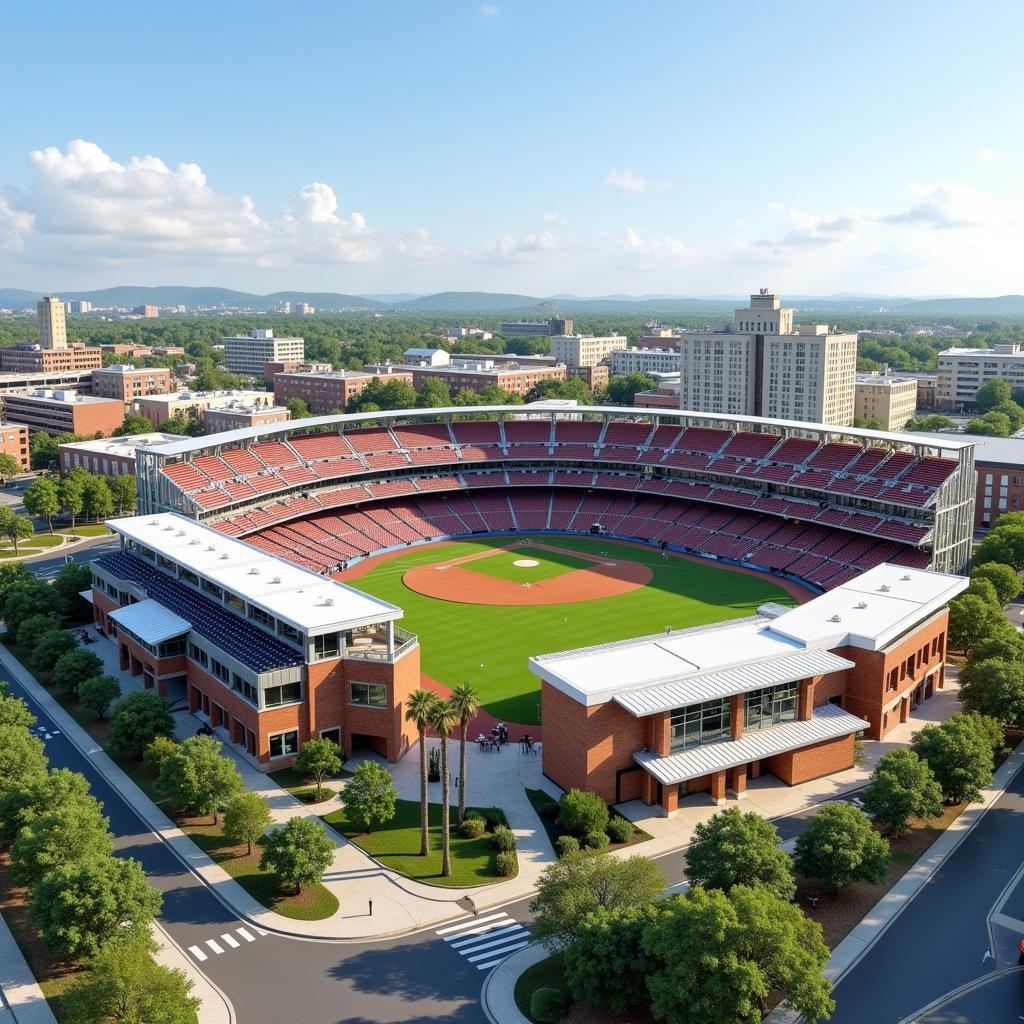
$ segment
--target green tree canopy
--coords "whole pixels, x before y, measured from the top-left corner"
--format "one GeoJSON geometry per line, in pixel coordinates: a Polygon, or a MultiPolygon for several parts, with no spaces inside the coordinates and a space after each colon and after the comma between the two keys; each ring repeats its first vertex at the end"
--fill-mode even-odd
{"type": "Polygon", "coordinates": [[[48,614],[29,615],[19,625],[16,636],[18,645],[32,652],[41,637],[53,631],[59,631],[59,623],[55,616],[48,614]]]}
{"type": "Polygon", "coordinates": [[[434,377],[426,377],[417,392],[416,408],[442,408],[451,405],[451,389],[442,379],[434,377]]]}
{"type": "Polygon", "coordinates": [[[23,501],[26,509],[30,515],[45,519],[51,535],[53,531],[53,518],[60,513],[60,502],[57,485],[53,479],[46,477],[40,477],[31,483],[25,490],[23,494],[23,501]]]}
{"type": "Polygon", "coordinates": [[[32,735],[21,725],[0,725],[0,794],[8,792],[20,785],[44,776],[48,764],[42,741],[32,735]]]}
{"type": "Polygon", "coordinates": [[[321,800],[323,782],[327,777],[335,775],[340,771],[343,763],[343,753],[337,744],[328,739],[312,739],[305,742],[301,747],[293,769],[305,778],[313,778],[316,783],[316,800],[321,800]]]}
{"type": "Polygon", "coordinates": [[[102,815],[101,806],[94,798],[87,798],[55,806],[31,819],[20,831],[10,848],[12,878],[22,884],[33,886],[46,874],[66,864],[81,861],[91,856],[104,857],[113,853],[113,837],[109,830],[109,819],[102,815]]]}
{"type": "Polygon", "coordinates": [[[350,820],[363,832],[370,832],[374,825],[382,824],[394,817],[396,811],[397,791],[390,773],[376,762],[367,761],[357,766],[340,794],[340,798],[350,820]]]}
{"type": "Polygon", "coordinates": [[[152,425],[150,421],[144,417],[134,412],[126,412],[122,426],[113,431],[112,436],[121,437],[139,434],[146,434],[152,432],[152,425]]]}
{"type": "Polygon", "coordinates": [[[83,475],[72,472],[58,483],[58,495],[61,513],[70,519],[73,530],[77,517],[82,514],[85,500],[85,489],[83,475]]]}
{"type": "Polygon", "coordinates": [[[36,723],[37,719],[31,712],[23,699],[10,695],[8,684],[0,679],[0,726],[19,726],[26,729],[32,728],[36,723]]]}
{"type": "Polygon", "coordinates": [[[1022,590],[1022,581],[1019,573],[1013,566],[996,562],[989,562],[973,567],[971,575],[972,583],[978,580],[985,580],[991,583],[996,591],[998,603],[1003,606],[1020,594],[1022,590]]]}
{"type": "Polygon", "coordinates": [[[109,675],[91,676],[81,682],[78,688],[79,702],[83,708],[93,711],[100,720],[104,719],[111,704],[121,696],[121,686],[117,679],[109,675]]]}
{"type": "Polygon", "coordinates": [[[19,460],[13,456],[7,453],[0,453],[0,480],[5,484],[9,481],[23,472],[22,466],[19,460]]]}
{"type": "Polygon", "coordinates": [[[9,508],[0,507],[0,535],[11,543],[15,556],[19,551],[19,543],[32,537],[34,533],[34,528],[31,519],[27,516],[17,514],[9,508]]]}
{"type": "Polygon", "coordinates": [[[105,477],[101,476],[88,475],[83,482],[83,500],[82,513],[87,516],[97,521],[109,518],[113,514],[114,502],[113,497],[105,477]]]}
{"type": "Polygon", "coordinates": [[[137,482],[134,476],[109,476],[107,483],[115,508],[117,515],[133,512],[137,504],[137,482]]]}
{"type": "Polygon", "coordinates": [[[257,841],[270,826],[272,821],[269,802],[257,793],[245,791],[232,798],[225,808],[222,827],[224,835],[231,841],[239,844],[245,842],[248,848],[247,852],[251,856],[253,843],[257,841]]]}
{"type": "Polygon", "coordinates": [[[71,634],[64,630],[56,629],[42,635],[38,640],[35,648],[31,656],[31,666],[35,672],[51,671],[63,656],[76,650],[77,646],[75,641],[71,634]]]}
{"type": "Polygon", "coordinates": [[[136,691],[125,696],[115,704],[111,717],[111,722],[108,734],[108,746],[111,753],[120,758],[141,757],[149,743],[158,735],[173,736],[174,723],[168,702],[156,694],[144,691],[136,691]]]}
{"type": "Polygon", "coordinates": [[[640,373],[632,373],[627,375],[618,375],[610,377],[606,390],[607,401],[614,405],[632,406],[637,393],[649,390],[655,387],[657,383],[653,377],[640,373]]]}
{"type": "Polygon", "coordinates": [[[91,651],[80,648],[76,648],[61,655],[53,667],[52,682],[57,689],[77,696],[80,684],[86,680],[95,678],[102,672],[103,664],[100,658],[91,651]]]}
{"type": "Polygon", "coordinates": [[[1024,664],[991,657],[982,661],[972,662],[962,668],[960,676],[961,687],[960,696],[966,708],[997,719],[1006,724],[1024,728],[1024,664]]]}
{"type": "Polygon", "coordinates": [[[1002,516],[993,529],[980,543],[974,553],[973,563],[976,568],[987,563],[996,562],[1009,565],[1018,571],[1024,570],[1024,526],[1016,521],[1002,523],[1008,517],[1002,516]]]}
{"type": "Polygon", "coordinates": [[[797,836],[794,860],[796,871],[804,877],[818,879],[829,889],[838,890],[854,882],[880,883],[885,876],[889,862],[889,843],[872,828],[869,818],[861,811],[848,803],[835,802],[826,805],[811,818],[804,830],[797,836]]]}
{"type": "Polygon", "coordinates": [[[973,646],[980,642],[997,630],[1004,619],[1001,607],[975,594],[963,593],[949,602],[948,642],[951,647],[969,653],[973,646]]]}
{"type": "Polygon", "coordinates": [[[218,810],[239,793],[243,787],[241,776],[233,759],[223,755],[221,742],[209,736],[193,736],[179,744],[161,763],[157,786],[159,792],[172,801],[175,807],[192,816],[212,815],[216,825],[218,810]]]}
{"type": "Polygon", "coordinates": [[[722,811],[696,826],[693,839],[687,853],[687,876],[692,884],[729,892],[734,885],[759,885],[785,899],[791,899],[795,892],[791,857],[779,848],[780,838],[776,827],[754,812],[744,813],[733,807],[722,811]]]}
{"type": "Polygon", "coordinates": [[[942,790],[928,764],[912,749],[897,749],[884,754],[874,768],[869,785],[863,794],[864,807],[871,817],[891,835],[900,836],[909,831],[910,818],[926,819],[939,816],[942,812],[942,790]]]}
{"type": "Polygon", "coordinates": [[[30,578],[23,581],[16,582],[7,589],[3,604],[3,617],[9,630],[16,635],[23,621],[31,616],[54,613],[57,609],[58,602],[56,594],[50,586],[40,580],[30,578]]]}
{"type": "Polygon", "coordinates": [[[102,856],[64,864],[39,879],[35,886],[30,907],[31,916],[42,932],[44,941],[52,955],[65,958],[92,957],[110,940],[127,935],[145,935],[162,907],[162,895],[148,883],[141,865],[133,859],[102,856]]]}
{"type": "Polygon", "coordinates": [[[1012,388],[1007,381],[1000,379],[994,379],[981,386],[976,393],[974,405],[976,410],[981,413],[985,413],[1001,404],[1012,401],[1012,388]]]}
{"type": "Polygon", "coordinates": [[[980,799],[982,789],[991,783],[993,772],[993,754],[992,747],[975,725],[968,721],[964,715],[956,714],[941,723],[924,726],[912,737],[912,748],[929,766],[945,796],[952,803],[974,802],[980,799]]]}
{"type": "Polygon", "coordinates": [[[31,776],[0,795],[0,839],[6,842],[12,841],[21,829],[33,819],[53,807],[92,801],[88,782],[82,774],[64,768],[47,770],[42,774],[31,776]]]}
{"type": "Polygon", "coordinates": [[[300,893],[302,886],[316,884],[333,861],[334,844],[321,826],[311,818],[293,817],[283,826],[273,830],[267,835],[260,863],[261,870],[273,870],[289,885],[300,893]]]}
{"type": "Polygon", "coordinates": [[[80,593],[91,588],[91,569],[89,564],[81,564],[70,562],[62,567],[53,581],[51,588],[57,600],[60,613],[66,616],[71,617],[84,606],[80,593]]]}

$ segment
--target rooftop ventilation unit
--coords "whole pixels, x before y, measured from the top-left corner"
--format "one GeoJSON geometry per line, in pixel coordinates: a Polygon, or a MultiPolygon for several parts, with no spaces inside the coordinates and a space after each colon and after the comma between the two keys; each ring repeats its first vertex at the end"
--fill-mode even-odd
{"type": "Polygon", "coordinates": [[[148,525],[153,526],[157,526],[159,525],[159,521],[157,520],[151,520],[148,525]]]}
{"type": "Polygon", "coordinates": [[[220,555],[220,560],[227,560],[230,556],[226,553],[224,553],[220,555]]]}
{"type": "Polygon", "coordinates": [[[189,542],[190,546],[195,546],[200,544],[201,542],[198,538],[194,538],[189,542]]]}
{"type": "Polygon", "coordinates": [[[256,567],[252,567],[249,571],[248,575],[260,575],[260,570],[256,567]]]}
{"type": "Polygon", "coordinates": [[[863,601],[862,601],[858,603],[856,607],[859,609],[866,609],[867,607],[867,603],[863,601]]]}
{"type": "Polygon", "coordinates": [[[886,593],[890,592],[891,589],[889,585],[884,584],[879,588],[881,592],[886,593]]]}
{"type": "Polygon", "coordinates": [[[333,606],[334,602],[334,598],[329,597],[327,599],[326,597],[324,604],[327,606],[333,606]]]}
{"type": "Polygon", "coordinates": [[[178,530],[176,534],[177,537],[183,537],[186,535],[184,530],[178,530]]]}
{"type": "Polygon", "coordinates": [[[829,620],[831,622],[838,623],[842,621],[841,616],[835,613],[829,620]]]}
{"type": "Polygon", "coordinates": [[[272,578],[271,582],[275,584],[277,584],[281,583],[281,578],[280,576],[276,576],[272,578]]]}
{"type": "Polygon", "coordinates": [[[207,551],[215,551],[216,549],[214,545],[212,544],[208,544],[206,548],[207,551]]]}
{"type": "Polygon", "coordinates": [[[906,574],[900,577],[901,581],[909,581],[913,578],[908,574],[906,574]]]}

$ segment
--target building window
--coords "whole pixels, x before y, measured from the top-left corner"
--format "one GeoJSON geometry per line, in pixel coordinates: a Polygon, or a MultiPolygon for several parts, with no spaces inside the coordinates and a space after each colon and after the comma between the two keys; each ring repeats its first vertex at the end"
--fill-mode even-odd
{"type": "Polygon", "coordinates": [[[670,722],[670,750],[674,752],[717,740],[730,738],[731,704],[727,697],[704,702],[700,704],[672,710],[670,722]]]}
{"type": "Polygon", "coordinates": [[[773,726],[783,722],[796,720],[797,684],[795,682],[749,692],[745,697],[744,731],[754,731],[773,726]]]}
{"type": "Polygon", "coordinates": [[[382,684],[373,684],[352,682],[350,686],[350,704],[375,708],[384,708],[388,707],[387,698],[387,687],[382,684]]]}
{"type": "Polygon", "coordinates": [[[232,673],[232,689],[243,696],[247,700],[254,705],[258,706],[258,693],[256,687],[242,678],[236,673],[232,673]]]}
{"type": "Polygon", "coordinates": [[[276,758],[296,754],[298,750],[298,733],[296,729],[286,732],[273,734],[268,737],[270,758],[276,758]]]}
{"type": "Polygon", "coordinates": [[[254,606],[250,606],[250,617],[254,620],[271,629],[274,628],[275,622],[274,617],[258,607],[254,606]]]}
{"type": "Polygon", "coordinates": [[[299,702],[301,698],[301,684],[297,682],[264,689],[264,707],[277,707],[285,704],[299,702]]]}
{"type": "Polygon", "coordinates": [[[316,660],[338,657],[340,653],[339,636],[337,632],[319,635],[314,638],[314,655],[316,660]]]}

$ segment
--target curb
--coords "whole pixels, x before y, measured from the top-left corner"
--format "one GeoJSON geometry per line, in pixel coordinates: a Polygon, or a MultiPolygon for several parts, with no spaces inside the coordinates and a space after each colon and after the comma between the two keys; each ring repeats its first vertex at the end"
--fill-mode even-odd
{"type": "Polygon", "coordinates": [[[517,981],[525,970],[552,955],[541,943],[534,943],[508,957],[486,977],[481,992],[481,1006],[490,1024],[531,1024],[528,1018],[521,1013],[515,1003],[514,992],[517,981]]]}
{"type": "Polygon", "coordinates": [[[57,1024],[56,1019],[49,1005],[5,921],[0,916],[0,1024],[57,1024]]]}

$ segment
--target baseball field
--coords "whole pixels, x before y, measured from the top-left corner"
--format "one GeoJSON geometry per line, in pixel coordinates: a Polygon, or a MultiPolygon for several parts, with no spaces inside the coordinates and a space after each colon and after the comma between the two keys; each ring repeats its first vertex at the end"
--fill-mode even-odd
{"type": "Polygon", "coordinates": [[[767,578],[695,559],[664,555],[658,550],[591,537],[517,536],[444,543],[418,547],[357,566],[339,578],[405,609],[402,625],[420,636],[422,673],[449,687],[468,680],[479,690],[486,709],[498,720],[535,725],[539,719],[539,680],[527,670],[529,656],[676,629],[750,615],[764,602],[797,603],[789,590],[767,578]]]}

